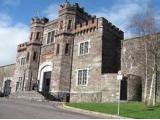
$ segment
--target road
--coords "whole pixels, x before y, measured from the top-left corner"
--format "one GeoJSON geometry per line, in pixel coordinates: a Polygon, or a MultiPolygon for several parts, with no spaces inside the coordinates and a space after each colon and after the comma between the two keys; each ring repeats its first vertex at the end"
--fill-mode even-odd
{"type": "Polygon", "coordinates": [[[55,104],[54,103],[36,102],[17,100],[8,100],[0,98],[0,119],[99,119],[92,116],[85,115],[77,113],[71,112],[57,108],[55,104]]]}

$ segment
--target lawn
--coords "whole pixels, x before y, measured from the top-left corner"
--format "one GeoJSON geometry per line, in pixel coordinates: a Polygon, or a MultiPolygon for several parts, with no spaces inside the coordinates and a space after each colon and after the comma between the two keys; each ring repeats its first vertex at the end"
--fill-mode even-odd
{"type": "MultiPolygon", "coordinates": [[[[143,103],[137,102],[129,102],[125,103],[121,103],[120,108],[120,116],[128,117],[132,118],[149,119],[160,119],[160,107],[157,106],[152,109],[147,108],[143,103]]],[[[112,114],[116,115],[117,113],[117,103],[71,103],[67,104],[67,106],[83,109],[93,111],[104,113],[112,114]]]]}

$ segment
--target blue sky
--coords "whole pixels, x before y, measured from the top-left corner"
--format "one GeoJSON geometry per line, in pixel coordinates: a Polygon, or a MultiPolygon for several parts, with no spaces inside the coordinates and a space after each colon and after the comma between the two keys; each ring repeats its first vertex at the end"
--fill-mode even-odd
{"type": "MultiPolygon", "coordinates": [[[[38,10],[40,15],[41,16],[45,16],[50,18],[51,20],[56,18],[58,14],[57,13],[58,6],[64,2],[66,0],[0,0],[0,43],[1,41],[0,48],[0,65],[11,64],[9,63],[14,63],[16,58],[16,48],[18,44],[23,42],[28,41],[29,35],[29,27],[31,19],[36,14],[36,10],[38,10]]],[[[155,8],[157,21],[160,21],[160,0],[68,0],[72,3],[76,3],[76,2],[80,4],[80,6],[84,7],[86,11],[99,17],[103,16],[125,32],[125,38],[132,37],[132,33],[131,32],[127,30],[127,26],[130,16],[131,16],[135,13],[143,11],[149,2],[155,8]]]]}

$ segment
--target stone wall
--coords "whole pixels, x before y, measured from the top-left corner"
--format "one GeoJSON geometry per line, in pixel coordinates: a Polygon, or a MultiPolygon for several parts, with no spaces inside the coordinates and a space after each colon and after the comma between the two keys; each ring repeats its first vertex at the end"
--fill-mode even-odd
{"type": "MultiPolygon", "coordinates": [[[[128,74],[139,77],[142,81],[142,99],[143,101],[147,101],[149,99],[150,95],[151,85],[153,85],[152,90],[153,88],[152,92],[155,92],[151,95],[156,95],[157,100],[158,100],[159,92],[159,80],[158,76],[160,69],[160,48],[159,50],[160,42],[160,34],[158,33],[156,34],[151,36],[147,36],[139,38],[135,38],[127,40],[122,41],[122,58],[121,56],[122,63],[121,61],[122,72],[124,75],[125,77],[128,74]],[[154,53],[157,53],[156,61],[157,69],[157,81],[152,84],[152,79],[154,71],[153,72],[154,68],[154,53]]],[[[129,80],[130,82],[132,81],[133,83],[130,83],[130,85],[133,84],[134,87],[134,85],[135,80],[129,80]]],[[[154,98],[154,96],[150,97],[153,98],[154,98]]],[[[130,87],[131,89],[133,88],[131,87],[130,87]]]]}
{"type": "Polygon", "coordinates": [[[100,90],[95,91],[97,90],[90,89],[87,91],[83,91],[87,88],[83,87],[80,88],[80,86],[78,91],[72,91],[71,93],[71,97],[70,102],[95,102],[99,103],[99,102],[103,103],[110,102],[116,102],[118,98],[119,92],[119,85],[117,79],[117,74],[104,74],[106,75],[102,75],[100,80],[98,80],[97,85],[94,85],[100,88],[98,89],[100,90]]]}
{"type": "Polygon", "coordinates": [[[71,102],[77,103],[82,102],[86,102],[84,103],[89,102],[87,103],[93,102],[98,103],[102,102],[102,92],[85,92],[87,93],[82,92],[82,94],[79,90],[79,92],[75,93],[77,92],[73,93],[71,93],[70,96],[71,96],[70,101],[71,102]]]}
{"type": "Polygon", "coordinates": [[[79,33],[75,36],[73,54],[72,70],[71,89],[71,102],[78,102],[76,101],[89,102],[96,100],[93,102],[111,102],[116,101],[116,96],[118,87],[117,84],[116,78],[116,74],[103,74],[106,73],[116,73],[120,67],[120,52],[116,52],[121,49],[120,48],[121,44],[120,41],[123,37],[123,32],[122,32],[117,28],[112,26],[106,19],[102,18],[96,19],[94,17],[94,21],[92,24],[88,24],[88,26],[77,27],[79,29],[75,31],[79,33]],[[88,76],[88,82],[86,86],[77,85],[77,73],[79,69],[84,69],[86,68],[90,69],[89,70],[88,76]],[[87,42],[85,41],[89,41],[90,46],[89,49],[89,54],[83,55],[79,55],[79,44],[82,42],[87,42]],[[89,26],[91,29],[91,31],[89,31],[89,26]],[[115,34],[113,33],[111,32],[115,32],[115,34]],[[90,96],[92,95],[93,97],[90,96]]]}
{"type": "Polygon", "coordinates": [[[106,75],[102,75],[101,80],[101,86],[102,98],[102,102],[116,102],[118,98],[119,92],[119,81],[117,79],[117,74],[104,74],[106,75]]]}
{"type": "MultiPolygon", "coordinates": [[[[145,71],[145,52],[144,45],[145,45],[143,41],[144,40],[138,39],[135,39],[131,40],[126,40],[122,41],[122,49],[121,64],[122,74],[123,72],[124,76],[128,76],[126,75],[129,74],[141,77],[142,81],[142,91],[145,91],[144,90],[145,71]]],[[[144,92],[143,92],[142,92],[143,95],[144,92]]]]}
{"type": "MultiPolygon", "coordinates": [[[[71,93],[76,93],[78,93],[78,95],[80,95],[79,93],[83,93],[86,97],[83,98],[88,98],[88,100],[82,100],[85,101],[92,101],[86,95],[89,93],[88,96],[89,96],[92,94],[94,94],[100,91],[99,88],[100,81],[101,77],[100,78],[101,72],[101,51],[102,51],[100,46],[102,46],[102,36],[101,27],[100,29],[96,28],[96,29],[90,32],[91,31],[86,32],[82,32],[82,34],[78,34],[75,36],[74,43],[73,53],[72,70],[71,87],[71,93]],[[89,69],[89,75],[88,82],[86,86],[78,86],[77,83],[77,75],[78,69],[87,69],[85,68],[89,69]],[[85,42],[88,41],[90,45],[89,46],[89,54],[81,55],[79,55],[79,45],[81,42],[85,42]]],[[[74,102],[74,96],[71,94],[71,98],[71,102],[74,102]],[[73,99],[72,97],[73,96],[73,99]]],[[[76,100],[78,100],[77,98],[76,100]]]]}
{"type": "Polygon", "coordinates": [[[0,93],[3,93],[4,92],[4,88],[5,84],[4,86],[6,80],[11,80],[11,86],[10,84],[11,90],[11,92],[14,92],[14,80],[15,82],[14,76],[15,68],[15,64],[10,64],[12,65],[2,66],[0,68],[0,93]]]}

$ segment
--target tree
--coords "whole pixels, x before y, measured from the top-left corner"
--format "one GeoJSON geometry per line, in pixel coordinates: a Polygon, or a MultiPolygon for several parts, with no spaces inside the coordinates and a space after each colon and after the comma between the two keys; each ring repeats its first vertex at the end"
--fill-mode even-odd
{"type": "Polygon", "coordinates": [[[145,56],[145,62],[144,66],[145,70],[145,76],[144,98],[145,104],[146,102],[148,106],[152,105],[154,106],[156,102],[156,87],[155,89],[157,78],[157,58],[159,54],[158,50],[159,48],[157,44],[158,40],[158,36],[156,36],[157,29],[156,26],[157,26],[156,22],[156,18],[155,13],[153,7],[150,6],[152,5],[148,5],[146,9],[142,12],[134,14],[131,18],[129,22],[129,27],[132,33],[136,34],[135,35],[141,39],[145,40],[144,46],[145,56]],[[149,72],[148,72],[151,67],[152,71],[151,80],[148,76],[149,72]],[[148,63],[149,59],[152,59],[153,64],[150,66],[148,63]],[[147,55],[152,54],[152,58],[147,57],[149,56],[147,55]],[[150,79],[151,83],[149,85],[148,82],[150,79]],[[149,90],[149,93],[146,92],[149,90]],[[147,98],[147,94],[149,95],[147,98]]]}

